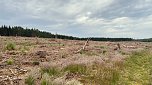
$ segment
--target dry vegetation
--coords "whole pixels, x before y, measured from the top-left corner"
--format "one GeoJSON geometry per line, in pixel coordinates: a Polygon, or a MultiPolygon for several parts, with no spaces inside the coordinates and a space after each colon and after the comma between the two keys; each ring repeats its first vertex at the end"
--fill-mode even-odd
{"type": "Polygon", "coordinates": [[[0,85],[152,85],[152,43],[141,42],[104,42],[100,42],[90,41],[86,43],[86,41],[66,40],[55,39],[39,38],[15,37],[0,37],[0,76],[0,85]],[[118,43],[119,43],[120,47],[118,47],[118,43]]]}

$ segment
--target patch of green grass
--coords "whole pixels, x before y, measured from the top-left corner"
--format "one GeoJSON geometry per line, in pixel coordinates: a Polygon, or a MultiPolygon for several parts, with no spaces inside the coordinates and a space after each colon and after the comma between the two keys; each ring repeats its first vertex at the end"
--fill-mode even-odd
{"type": "Polygon", "coordinates": [[[50,43],[49,46],[66,46],[64,44],[60,43],[50,43]]]}
{"type": "Polygon", "coordinates": [[[56,76],[60,74],[60,73],[59,69],[58,69],[54,67],[49,67],[51,68],[41,68],[42,74],[46,73],[50,75],[51,76],[56,76]]]}
{"type": "Polygon", "coordinates": [[[62,70],[67,71],[69,71],[67,72],[73,73],[86,74],[87,68],[85,65],[77,64],[72,64],[70,65],[69,65],[62,70]]]}
{"type": "Polygon", "coordinates": [[[41,81],[41,85],[54,85],[52,82],[51,78],[50,78],[49,74],[45,73],[42,75],[41,81]]]}
{"type": "Polygon", "coordinates": [[[11,51],[11,50],[15,50],[16,48],[16,47],[15,43],[10,42],[6,44],[8,45],[5,46],[5,49],[11,51]]]}
{"type": "Polygon", "coordinates": [[[23,49],[27,51],[30,49],[26,46],[23,46],[23,49]]]}
{"type": "Polygon", "coordinates": [[[86,74],[83,78],[82,76],[82,80],[84,80],[84,82],[88,84],[99,85],[117,85],[117,83],[120,77],[120,67],[115,64],[116,65],[112,67],[108,67],[103,65],[103,66],[97,64],[93,64],[91,68],[87,68],[87,76],[86,74]]]}
{"type": "Polygon", "coordinates": [[[9,59],[6,61],[7,65],[11,65],[14,64],[14,60],[10,58],[11,59],[9,59]]]}
{"type": "Polygon", "coordinates": [[[88,51],[83,50],[78,53],[90,56],[97,56],[98,54],[99,53],[88,51]]]}
{"type": "Polygon", "coordinates": [[[38,61],[33,61],[33,65],[39,65],[41,63],[38,61]]]}
{"type": "Polygon", "coordinates": [[[21,43],[21,45],[26,46],[30,46],[34,45],[34,43],[28,42],[25,42],[21,43]]]}
{"type": "Polygon", "coordinates": [[[100,46],[101,49],[107,48],[104,46],[100,46]]]}
{"type": "Polygon", "coordinates": [[[28,52],[29,48],[26,46],[20,46],[19,50],[20,50],[23,55],[24,55],[28,52]]]}
{"type": "Polygon", "coordinates": [[[152,85],[151,81],[152,79],[152,73],[151,75],[152,67],[152,55],[147,49],[146,51],[136,52],[135,52],[128,58],[126,60],[124,64],[124,66],[125,66],[123,71],[122,72],[121,81],[120,79],[120,84],[131,85],[152,85]]]}
{"type": "Polygon", "coordinates": [[[104,50],[101,52],[105,55],[107,52],[108,51],[104,50]]]}
{"type": "Polygon", "coordinates": [[[119,51],[120,54],[125,55],[129,55],[127,53],[123,51],[119,51]]]}
{"type": "Polygon", "coordinates": [[[65,73],[65,71],[67,71],[71,73],[77,73],[81,75],[80,81],[82,82],[80,83],[83,83],[87,85],[89,84],[90,85],[90,84],[97,85],[117,85],[118,83],[119,78],[120,80],[120,75],[121,69],[123,65],[122,63],[118,62],[119,63],[115,62],[114,61],[114,66],[110,67],[108,67],[103,65],[93,64],[93,65],[88,67],[84,65],[78,64],[73,64],[68,66],[63,69],[65,73]]]}
{"type": "Polygon", "coordinates": [[[41,81],[41,85],[50,85],[48,81],[44,79],[42,80],[41,81]]]}
{"type": "Polygon", "coordinates": [[[104,46],[96,46],[94,47],[104,49],[108,47],[104,46]]]}
{"type": "Polygon", "coordinates": [[[27,76],[29,77],[25,79],[25,84],[30,85],[35,85],[35,79],[31,76],[27,76]]]}

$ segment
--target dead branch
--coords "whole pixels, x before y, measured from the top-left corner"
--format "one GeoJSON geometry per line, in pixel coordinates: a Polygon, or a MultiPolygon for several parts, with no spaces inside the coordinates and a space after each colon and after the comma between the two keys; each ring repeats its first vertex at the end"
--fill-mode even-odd
{"type": "Polygon", "coordinates": [[[88,38],[83,47],[76,52],[77,53],[81,52],[81,51],[85,50],[86,47],[89,42],[89,40],[92,38],[88,38]]]}

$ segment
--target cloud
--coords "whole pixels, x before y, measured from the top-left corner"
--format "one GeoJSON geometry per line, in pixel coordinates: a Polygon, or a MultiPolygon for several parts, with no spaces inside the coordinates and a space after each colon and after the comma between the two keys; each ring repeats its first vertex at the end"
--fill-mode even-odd
{"type": "Polygon", "coordinates": [[[58,32],[57,33],[75,36],[82,37],[123,37],[142,38],[152,37],[152,32],[149,30],[152,30],[151,25],[152,27],[152,0],[80,0],[82,1],[74,0],[23,0],[1,0],[0,3],[0,25],[4,24],[9,25],[19,25],[32,28],[32,27],[39,28],[37,29],[48,31],[54,33],[58,32]]]}

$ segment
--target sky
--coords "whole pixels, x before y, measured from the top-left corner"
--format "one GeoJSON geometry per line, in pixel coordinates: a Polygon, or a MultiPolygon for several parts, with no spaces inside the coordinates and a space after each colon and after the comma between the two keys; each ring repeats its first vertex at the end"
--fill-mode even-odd
{"type": "Polygon", "coordinates": [[[117,38],[121,37],[126,38],[126,37],[133,38],[152,38],[152,0],[0,0],[0,25],[22,26],[25,27],[32,28],[36,28],[40,30],[55,33],[80,37],[113,37],[117,38]]]}

